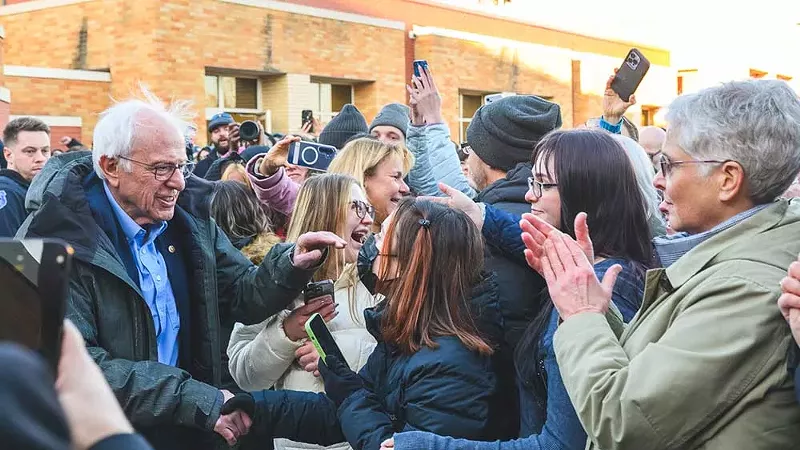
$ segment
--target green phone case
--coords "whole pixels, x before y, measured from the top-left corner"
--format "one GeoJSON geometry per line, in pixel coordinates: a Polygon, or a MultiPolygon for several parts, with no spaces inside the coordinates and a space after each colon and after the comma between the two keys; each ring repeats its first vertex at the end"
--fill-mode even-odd
{"type": "Polygon", "coordinates": [[[310,326],[311,321],[317,316],[321,317],[319,313],[314,313],[305,323],[304,327],[310,339],[318,353],[323,362],[326,362],[326,355],[318,341],[317,337],[314,334],[310,326]]]}

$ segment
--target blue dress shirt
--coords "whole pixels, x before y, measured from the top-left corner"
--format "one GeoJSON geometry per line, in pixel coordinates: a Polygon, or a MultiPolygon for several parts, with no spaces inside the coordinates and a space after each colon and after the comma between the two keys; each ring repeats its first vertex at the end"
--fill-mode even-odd
{"type": "Polygon", "coordinates": [[[103,183],[104,189],[114,214],[122,230],[131,251],[139,276],[138,284],[151,313],[153,320],[157,339],[158,359],[160,363],[176,366],[178,359],[180,320],[173,291],[170,282],[165,261],[155,244],[156,239],[165,231],[168,225],[166,222],[150,225],[145,229],[138,225],[118,204],[108,189],[107,185],[103,183]]]}

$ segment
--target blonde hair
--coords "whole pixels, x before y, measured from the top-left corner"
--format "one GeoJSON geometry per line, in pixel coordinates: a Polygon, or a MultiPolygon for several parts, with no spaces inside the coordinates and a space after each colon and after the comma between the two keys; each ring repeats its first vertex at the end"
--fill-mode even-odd
{"type": "Polygon", "coordinates": [[[220,181],[225,181],[232,180],[230,181],[241,182],[237,179],[232,179],[232,175],[238,175],[244,179],[244,184],[249,188],[247,189],[252,189],[252,186],[244,165],[239,163],[232,163],[227,165],[221,176],[220,181]]]}
{"type": "Polygon", "coordinates": [[[338,153],[329,166],[328,173],[336,173],[349,175],[357,180],[361,186],[365,186],[365,179],[374,175],[377,166],[387,158],[393,156],[399,156],[402,162],[404,176],[410,171],[414,164],[414,156],[404,144],[387,144],[371,137],[363,137],[351,141],[338,153]]]}
{"type": "MultiPolygon", "coordinates": [[[[355,178],[346,175],[328,173],[309,178],[303,184],[296,199],[287,232],[286,241],[295,242],[302,233],[317,231],[330,231],[347,240],[351,237],[346,232],[347,219],[351,206],[353,185],[361,187],[355,178]]],[[[331,249],[328,257],[313,277],[313,281],[334,280],[336,289],[348,287],[348,300],[351,317],[359,324],[360,314],[355,308],[353,289],[357,284],[357,272],[355,263],[349,264],[345,263],[345,249],[331,249]]]]}

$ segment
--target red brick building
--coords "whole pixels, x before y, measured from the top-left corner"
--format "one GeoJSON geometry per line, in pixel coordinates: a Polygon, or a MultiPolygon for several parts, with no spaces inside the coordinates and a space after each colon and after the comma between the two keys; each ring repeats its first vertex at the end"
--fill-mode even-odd
{"type": "MultiPolygon", "coordinates": [[[[135,92],[140,81],[162,98],[189,98],[196,104],[199,128],[217,111],[226,110],[241,118],[261,119],[269,131],[291,132],[299,130],[302,110],[311,109],[326,122],[344,104],[353,101],[370,120],[385,103],[406,100],[405,86],[414,59],[427,59],[443,96],[445,117],[456,140],[487,94],[502,92],[541,95],[562,105],[564,123],[567,128],[599,114],[604,81],[634,44],[593,38],[418,0],[6,0],[0,8],[0,24],[4,29],[2,60],[4,71],[0,76],[0,123],[8,116],[38,115],[55,127],[54,140],[64,134],[77,134],[88,145],[97,116],[115,98],[124,98],[135,92]]],[[[655,109],[669,102],[675,93],[675,73],[669,68],[670,56],[666,50],[638,46],[652,62],[651,71],[637,94],[639,102],[630,115],[636,120],[649,120],[655,109]]]]}

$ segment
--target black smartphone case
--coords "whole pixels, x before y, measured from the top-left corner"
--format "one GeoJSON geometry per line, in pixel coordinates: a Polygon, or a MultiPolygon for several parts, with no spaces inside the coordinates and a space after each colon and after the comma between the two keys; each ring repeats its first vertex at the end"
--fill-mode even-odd
{"type": "Polygon", "coordinates": [[[639,50],[634,48],[628,54],[617,72],[615,77],[610,87],[619,95],[621,99],[627,102],[637,89],[648,71],[650,67],[650,62],[639,50]]]}

